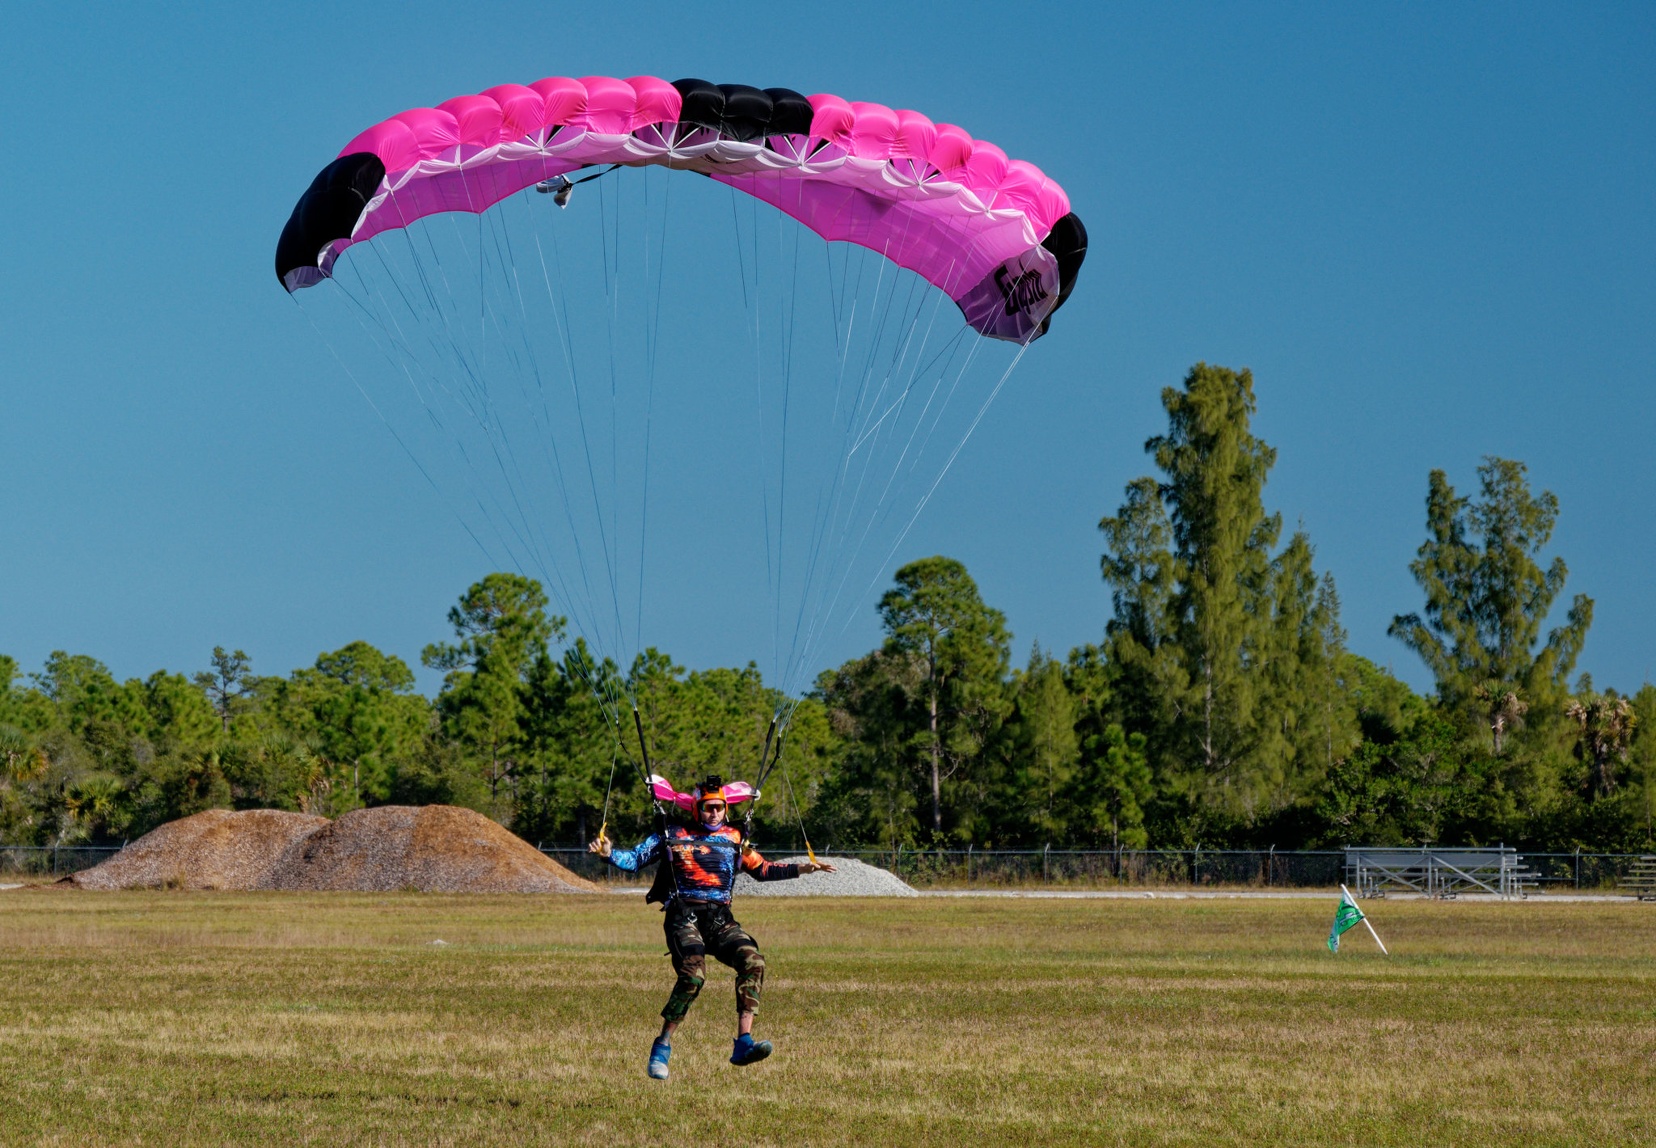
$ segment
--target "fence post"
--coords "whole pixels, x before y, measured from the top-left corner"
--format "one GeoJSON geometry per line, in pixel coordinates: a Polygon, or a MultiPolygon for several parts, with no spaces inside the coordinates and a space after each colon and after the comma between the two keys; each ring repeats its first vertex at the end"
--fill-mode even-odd
{"type": "Polygon", "coordinates": [[[1050,884],[1049,859],[1050,843],[1043,845],[1043,881],[1050,884]]]}
{"type": "Polygon", "coordinates": [[[1574,867],[1574,887],[1577,892],[1581,889],[1580,871],[1580,848],[1578,844],[1575,850],[1574,867]]]}
{"type": "Polygon", "coordinates": [[[1267,868],[1266,872],[1267,878],[1267,888],[1272,887],[1274,860],[1274,844],[1271,844],[1267,859],[1267,868]]]}
{"type": "Polygon", "coordinates": [[[971,864],[974,844],[969,842],[966,858],[966,880],[969,885],[972,878],[971,864]]]}

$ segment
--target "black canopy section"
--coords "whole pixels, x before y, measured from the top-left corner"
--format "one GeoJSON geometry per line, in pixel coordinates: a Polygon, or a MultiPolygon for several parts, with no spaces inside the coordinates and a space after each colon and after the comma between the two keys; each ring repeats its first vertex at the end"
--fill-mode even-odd
{"type": "Polygon", "coordinates": [[[317,265],[323,249],[336,240],[350,237],[368,202],[386,175],[382,160],[370,153],[354,153],[336,159],[321,171],[298,201],[279,238],[275,263],[276,275],[290,292],[308,282],[289,282],[289,273],[298,272],[297,278],[322,277],[317,265]]]}
{"type": "Polygon", "coordinates": [[[743,85],[716,85],[704,80],[687,78],[672,83],[682,96],[681,125],[717,131],[722,137],[743,141],[762,140],[770,135],[808,135],[813,113],[807,98],[798,92],[784,88],[759,89],[743,85]]]}
{"type": "Polygon", "coordinates": [[[1086,229],[1078,217],[1072,211],[1057,221],[1042,244],[1057,260],[1059,273],[1060,287],[1057,303],[1053,307],[1053,314],[1064,304],[1071,292],[1086,255],[1088,242],[1086,229]]]}

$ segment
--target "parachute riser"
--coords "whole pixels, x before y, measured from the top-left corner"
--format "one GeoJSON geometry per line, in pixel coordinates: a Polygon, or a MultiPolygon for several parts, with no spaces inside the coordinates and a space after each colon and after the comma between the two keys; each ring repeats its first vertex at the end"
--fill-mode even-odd
{"type": "Polygon", "coordinates": [[[760,767],[754,787],[754,794],[744,815],[742,841],[744,848],[749,844],[754,813],[758,802],[761,798],[765,782],[781,759],[786,731],[773,717],[760,758],[760,767]],[[774,756],[770,752],[774,742],[774,756]],[[770,758],[767,765],[766,757],[770,758]]]}
{"type": "MultiPolygon", "coordinates": [[[[773,771],[783,762],[786,733],[786,724],[773,719],[772,728],[776,733],[774,754],[762,770],[756,783],[753,801],[750,805],[744,820],[743,841],[745,848],[750,835],[754,808],[762,793],[763,786],[773,771]]],[[[793,792],[787,772],[784,767],[784,779],[788,789],[789,802],[793,805],[809,860],[813,866],[818,863],[804,826],[802,814],[796,797],[793,792]]],[[[771,739],[767,734],[767,749],[771,739]]]]}
{"type": "Polygon", "coordinates": [[[760,774],[763,773],[766,761],[773,741],[778,730],[778,721],[774,715],[770,722],[761,751],[758,762],[760,774]]]}
{"type": "Polygon", "coordinates": [[[754,794],[745,813],[742,831],[742,844],[745,848],[750,843],[754,809],[762,794],[762,788],[766,774],[766,762],[778,730],[778,720],[774,715],[769,724],[758,762],[754,794]]]}
{"type": "Polygon", "coordinates": [[[666,812],[662,803],[655,795],[650,783],[650,767],[647,742],[640,712],[635,704],[632,711],[641,753],[641,761],[633,763],[639,770],[646,795],[650,798],[655,810],[654,826],[661,844],[662,856],[659,864],[666,865],[673,884],[675,897],[681,895],[668,841],[666,812]]]}

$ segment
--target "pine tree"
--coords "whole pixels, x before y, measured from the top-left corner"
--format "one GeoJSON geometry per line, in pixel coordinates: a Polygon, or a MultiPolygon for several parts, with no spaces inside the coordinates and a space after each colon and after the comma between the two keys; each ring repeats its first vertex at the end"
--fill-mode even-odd
{"type": "Polygon", "coordinates": [[[1524,463],[1490,456],[1479,466],[1480,501],[1457,495],[1442,470],[1431,471],[1427,501],[1427,537],[1410,569],[1426,596],[1425,612],[1396,616],[1388,631],[1420,656],[1434,675],[1439,702],[1462,722],[1483,729],[1496,756],[1502,755],[1508,735],[1527,713],[1532,723],[1561,714],[1569,679],[1592,622],[1593,600],[1576,594],[1563,624],[1552,629],[1539,649],[1541,628],[1566,582],[1567,566],[1558,556],[1544,570],[1535,560],[1551,538],[1559,506],[1552,492],[1531,496],[1524,463]]]}
{"type": "Polygon", "coordinates": [[[1106,651],[1125,728],[1145,735],[1161,786],[1200,818],[1234,819],[1249,824],[1304,797],[1333,757],[1355,741],[1354,715],[1334,697],[1343,638],[1331,579],[1317,579],[1309,537],[1298,532],[1280,552],[1281,518],[1265,511],[1262,492],[1276,453],[1249,430],[1256,404],[1251,373],[1198,363],[1179,388],[1167,388],[1161,396],[1170,427],[1145,445],[1164,477],[1130,482],[1121,510],[1099,523],[1108,543],[1101,570],[1112,589],[1114,616],[1106,629],[1106,651]]]}
{"type": "Polygon", "coordinates": [[[1027,668],[1014,677],[1013,706],[1005,748],[1011,767],[989,823],[995,826],[993,840],[1021,839],[1031,843],[1062,841],[1069,834],[1074,811],[1071,799],[1079,765],[1081,748],[1077,730],[1079,705],[1066,680],[1065,667],[1036,645],[1032,650],[1027,668]]]}
{"type": "MultiPolygon", "coordinates": [[[[422,654],[423,665],[447,672],[437,706],[449,734],[477,754],[494,804],[501,806],[503,784],[515,793],[524,745],[525,698],[528,678],[550,639],[563,637],[566,619],[546,615],[547,596],[538,582],[517,574],[493,573],[469,588],[448,616],[459,642],[428,645],[422,654]]],[[[496,808],[497,818],[506,810],[496,808]]]]}
{"type": "Polygon", "coordinates": [[[1006,682],[1010,640],[1003,613],[986,605],[963,563],[937,555],[910,563],[896,571],[895,586],[882,597],[879,609],[887,635],[886,653],[912,661],[919,670],[918,726],[912,740],[929,782],[932,833],[940,835],[944,827],[943,781],[963,772],[969,773],[1007,714],[1006,682]]]}

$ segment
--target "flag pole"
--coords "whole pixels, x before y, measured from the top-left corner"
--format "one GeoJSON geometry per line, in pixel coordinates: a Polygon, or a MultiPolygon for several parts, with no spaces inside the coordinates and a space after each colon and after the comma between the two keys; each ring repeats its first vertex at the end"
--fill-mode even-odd
{"type": "MultiPolygon", "coordinates": [[[[1362,913],[1360,907],[1358,907],[1361,919],[1384,955],[1389,956],[1389,952],[1384,945],[1373,928],[1366,915],[1362,913]]],[[[1340,887],[1344,896],[1355,906],[1356,902],[1343,882],[1340,887]]]]}

